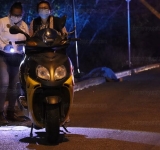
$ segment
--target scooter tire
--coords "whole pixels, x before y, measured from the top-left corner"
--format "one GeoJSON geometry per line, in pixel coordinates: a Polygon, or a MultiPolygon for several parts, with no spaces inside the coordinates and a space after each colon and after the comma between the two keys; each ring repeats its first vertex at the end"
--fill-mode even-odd
{"type": "Polygon", "coordinates": [[[47,141],[51,144],[56,144],[57,146],[59,139],[59,135],[60,123],[60,119],[59,108],[58,104],[52,105],[54,104],[50,104],[50,106],[48,103],[46,110],[46,125],[45,130],[46,128],[46,133],[47,141]]]}

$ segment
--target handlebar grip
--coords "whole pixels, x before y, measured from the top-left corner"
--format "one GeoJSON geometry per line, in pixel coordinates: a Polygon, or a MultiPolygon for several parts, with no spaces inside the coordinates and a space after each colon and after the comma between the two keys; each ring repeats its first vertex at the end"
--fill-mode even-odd
{"type": "Polygon", "coordinates": [[[82,39],[78,38],[71,38],[68,40],[73,41],[80,41],[82,39]]]}
{"type": "Polygon", "coordinates": [[[15,41],[15,44],[25,44],[26,41],[15,41]]]}

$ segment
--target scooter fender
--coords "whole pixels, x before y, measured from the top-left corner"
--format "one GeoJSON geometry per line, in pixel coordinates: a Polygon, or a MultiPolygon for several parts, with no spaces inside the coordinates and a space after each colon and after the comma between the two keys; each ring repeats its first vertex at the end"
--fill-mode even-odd
{"type": "Polygon", "coordinates": [[[61,124],[61,125],[65,123],[68,118],[70,111],[72,107],[74,94],[74,78],[72,74],[68,79],[69,80],[65,80],[67,81],[62,85],[66,87],[67,87],[70,94],[70,106],[67,114],[66,115],[65,119],[64,120],[61,124]]]}
{"type": "Polygon", "coordinates": [[[28,76],[27,75],[26,85],[27,97],[28,111],[29,117],[33,124],[37,125],[38,126],[43,127],[43,124],[40,124],[40,123],[36,121],[33,111],[33,97],[35,90],[39,87],[41,87],[41,84],[35,81],[28,76]]]}

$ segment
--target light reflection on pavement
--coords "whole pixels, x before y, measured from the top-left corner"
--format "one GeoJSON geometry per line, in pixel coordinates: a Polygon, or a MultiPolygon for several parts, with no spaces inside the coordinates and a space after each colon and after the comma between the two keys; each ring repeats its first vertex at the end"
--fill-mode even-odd
{"type": "MultiPolygon", "coordinates": [[[[155,145],[160,146],[160,133],[151,132],[137,131],[126,130],[112,129],[94,128],[89,128],[73,127],[69,127],[67,128],[70,133],[67,133],[67,135],[74,135],[72,134],[79,136],[85,136],[85,138],[94,139],[110,139],[122,141],[126,141],[131,142],[151,145],[155,145]]],[[[18,134],[22,135],[20,137],[24,136],[23,138],[27,137],[25,136],[29,137],[30,132],[30,128],[29,127],[21,126],[2,126],[4,127],[0,127],[1,136],[0,137],[0,142],[3,137],[4,139],[4,134],[6,137],[7,133],[11,138],[11,134],[14,134],[14,136],[18,136],[18,134]],[[16,134],[13,133],[15,132],[16,134]]],[[[33,136],[37,136],[36,135],[39,131],[40,133],[45,132],[45,129],[35,130],[34,128],[33,132],[33,136]]],[[[62,127],[61,130],[63,130],[62,127]]]]}

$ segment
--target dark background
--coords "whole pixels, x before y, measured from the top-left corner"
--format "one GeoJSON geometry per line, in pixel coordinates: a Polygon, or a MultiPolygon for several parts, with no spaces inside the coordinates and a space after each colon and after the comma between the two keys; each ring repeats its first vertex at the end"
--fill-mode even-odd
{"type": "MultiPolygon", "coordinates": [[[[80,70],[84,72],[88,72],[94,68],[99,67],[108,67],[115,71],[119,71],[123,70],[128,69],[128,46],[127,23],[127,4],[126,0],[75,0],[76,15],[77,31],[77,36],[82,39],[78,44],[80,70]]],[[[159,62],[160,50],[160,20],[154,15],[138,0],[130,0],[130,11],[131,33],[131,57],[132,67],[142,66],[159,62]]],[[[57,16],[67,15],[67,20],[66,27],[69,32],[74,28],[73,17],[72,0],[50,0],[53,9],[52,13],[57,16]]],[[[25,14],[23,20],[29,25],[30,21],[37,16],[36,9],[36,4],[39,0],[23,0],[22,3],[24,4],[25,14]]],[[[0,0],[1,5],[0,14],[0,18],[8,15],[9,8],[14,1],[8,0],[0,0]]],[[[68,54],[71,59],[76,71],[76,65],[75,44],[72,44],[68,49],[68,54]]],[[[158,11],[160,12],[160,5],[159,0],[145,0],[150,4],[158,11]]]]}

